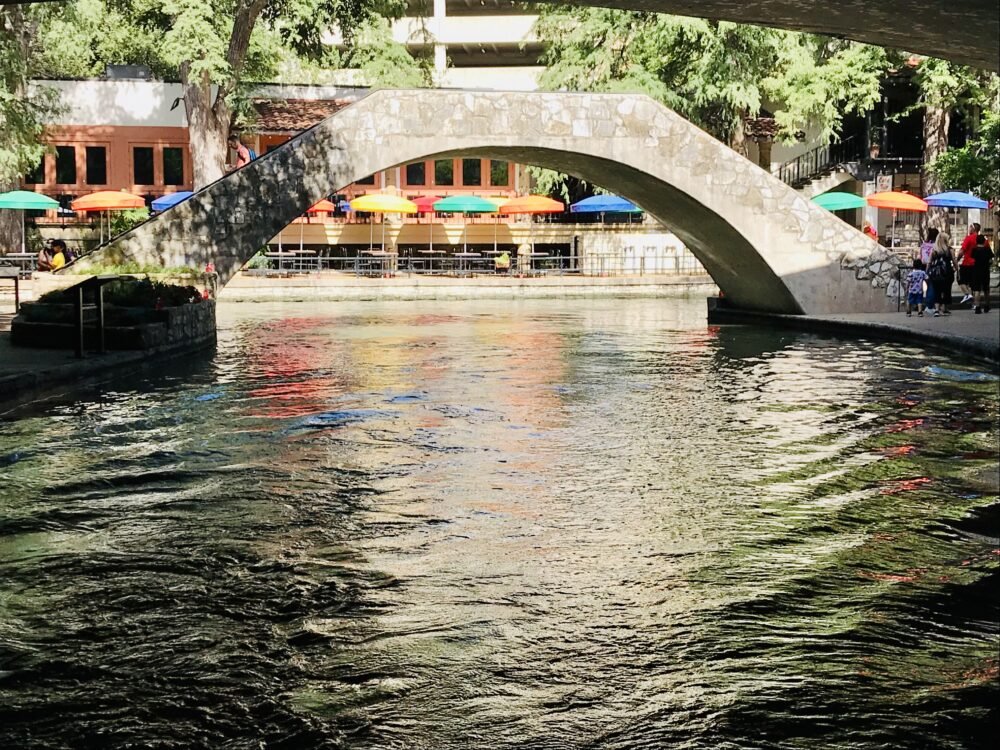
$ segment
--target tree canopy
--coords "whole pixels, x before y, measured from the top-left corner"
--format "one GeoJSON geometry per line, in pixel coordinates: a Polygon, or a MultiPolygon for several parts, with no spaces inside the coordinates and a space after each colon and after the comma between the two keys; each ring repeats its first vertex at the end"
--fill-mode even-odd
{"type": "Polygon", "coordinates": [[[765,105],[772,110],[781,128],[779,136],[789,140],[808,126],[818,128],[827,138],[835,134],[845,114],[870,108],[878,99],[880,82],[892,63],[886,50],[852,42],[756,26],[640,12],[554,6],[543,8],[536,29],[546,48],[542,87],[597,91],[629,91],[648,94],[735,147],[740,146],[743,120],[757,116],[765,105]]]}

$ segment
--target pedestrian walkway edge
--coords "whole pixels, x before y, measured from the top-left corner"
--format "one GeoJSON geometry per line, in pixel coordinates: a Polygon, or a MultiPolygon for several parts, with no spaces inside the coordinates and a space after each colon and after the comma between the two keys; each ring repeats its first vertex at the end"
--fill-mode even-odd
{"type": "Polygon", "coordinates": [[[718,298],[708,298],[708,323],[713,324],[753,324],[777,326],[809,332],[844,336],[861,335],[882,340],[923,345],[946,350],[953,354],[959,354],[997,366],[1000,362],[1000,349],[996,342],[983,339],[930,330],[916,330],[886,323],[866,321],[852,321],[841,318],[826,318],[804,315],[788,315],[742,310],[718,304],[718,298]]]}

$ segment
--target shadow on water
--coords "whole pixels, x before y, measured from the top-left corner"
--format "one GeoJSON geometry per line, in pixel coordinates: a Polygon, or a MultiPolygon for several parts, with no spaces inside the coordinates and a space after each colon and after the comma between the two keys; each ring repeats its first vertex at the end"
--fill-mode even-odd
{"type": "Polygon", "coordinates": [[[321,314],[303,305],[224,307],[218,353],[116,380],[73,401],[24,408],[1,424],[0,462],[0,746],[23,748],[472,747],[649,748],[984,747],[996,728],[998,609],[997,395],[994,383],[940,377],[920,350],[740,327],[705,327],[701,302],[581,300],[568,302],[338,305],[321,314]]]}

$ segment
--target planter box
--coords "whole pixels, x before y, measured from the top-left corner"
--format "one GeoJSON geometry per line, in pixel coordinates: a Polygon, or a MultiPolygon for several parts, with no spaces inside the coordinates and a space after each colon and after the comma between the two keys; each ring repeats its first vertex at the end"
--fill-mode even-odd
{"type": "MultiPolygon", "coordinates": [[[[137,350],[170,349],[187,346],[199,348],[215,342],[215,301],[206,301],[158,310],[147,308],[127,308],[105,305],[105,341],[109,350],[137,350]]],[[[16,346],[43,348],[74,349],[76,339],[73,305],[26,303],[11,324],[11,343],[16,346]]],[[[84,309],[85,346],[97,347],[96,308],[87,305],[84,309]]]]}

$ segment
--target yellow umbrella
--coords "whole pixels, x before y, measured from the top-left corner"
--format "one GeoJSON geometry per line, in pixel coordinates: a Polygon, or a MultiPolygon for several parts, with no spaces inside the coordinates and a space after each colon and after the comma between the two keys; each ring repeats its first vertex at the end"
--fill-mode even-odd
{"type": "MultiPolygon", "coordinates": [[[[383,214],[390,213],[397,213],[414,214],[418,212],[418,208],[416,204],[398,195],[382,193],[374,193],[361,196],[349,202],[353,211],[358,211],[383,214]]],[[[384,223],[383,226],[383,244],[382,249],[384,253],[384,223]]],[[[372,243],[372,237],[370,237],[370,247],[372,243]]]]}

